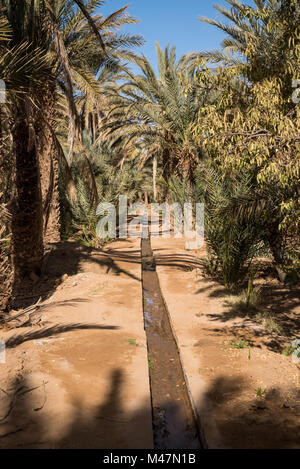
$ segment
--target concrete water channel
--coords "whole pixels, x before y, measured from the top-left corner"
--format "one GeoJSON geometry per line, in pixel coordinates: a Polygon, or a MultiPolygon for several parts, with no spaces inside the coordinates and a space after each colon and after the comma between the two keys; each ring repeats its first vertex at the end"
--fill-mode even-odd
{"type": "Polygon", "coordinates": [[[201,449],[205,447],[201,437],[201,432],[192,405],[185,376],[183,369],[177,344],[173,333],[168,312],[160,290],[159,280],[156,271],[155,261],[151,247],[150,238],[141,240],[142,264],[143,296],[144,322],[147,339],[149,372],[150,378],[152,409],[154,445],[155,449],[201,449]]]}

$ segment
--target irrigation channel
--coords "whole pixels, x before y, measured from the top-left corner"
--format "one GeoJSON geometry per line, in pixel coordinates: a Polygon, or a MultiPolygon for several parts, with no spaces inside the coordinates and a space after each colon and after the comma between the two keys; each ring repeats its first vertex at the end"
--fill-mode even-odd
{"type": "Polygon", "coordinates": [[[177,344],[173,334],[168,311],[162,296],[156,269],[155,261],[151,247],[150,238],[141,240],[143,290],[144,322],[147,339],[149,372],[150,378],[154,443],[155,449],[203,449],[204,446],[191,401],[183,369],[177,344]]]}

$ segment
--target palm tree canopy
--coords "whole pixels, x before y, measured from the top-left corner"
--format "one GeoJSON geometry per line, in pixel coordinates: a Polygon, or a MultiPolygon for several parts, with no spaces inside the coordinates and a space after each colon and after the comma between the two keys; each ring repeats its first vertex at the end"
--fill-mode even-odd
{"type": "Polygon", "coordinates": [[[140,69],[140,74],[135,74],[128,72],[124,74],[124,83],[117,89],[111,87],[110,100],[111,109],[107,116],[104,126],[107,136],[114,137],[114,145],[133,146],[133,152],[138,152],[143,161],[155,155],[161,158],[167,154],[168,162],[175,167],[179,167],[183,170],[184,162],[189,166],[195,164],[199,157],[197,149],[193,142],[191,135],[191,128],[196,118],[203,97],[191,76],[182,69],[177,61],[175,47],[166,47],[164,51],[156,44],[158,67],[158,76],[152,66],[144,55],[134,60],[140,69]]]}
{"type": "Polygon", "coordinates": [[[222,63],[228,66],[238,67],[239,72],[247,76],[250,81],[255,82],[268,78],[279,75],[288,89],[287,93],[290,93],[292,78],[296,78],[295,73],[295,64],[298,64],[298,73],[300,66],[299,62],[300,12],[298,0],[254,0],[254,7],[248,6],[236,0],[226,0],[228,8],[217,4],[215,8],[223,17],[227,21],[223,22],[201,16],[200,20],[221,30],[226,36],[221,45],[221,50],[188,54],[186,58],[186,63],[196,63],[196,59],[203,58],[213,63],[222,63]]]}

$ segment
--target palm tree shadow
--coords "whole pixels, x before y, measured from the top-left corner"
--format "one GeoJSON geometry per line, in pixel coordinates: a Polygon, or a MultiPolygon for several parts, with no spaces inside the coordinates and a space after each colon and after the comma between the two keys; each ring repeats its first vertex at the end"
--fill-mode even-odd
{"type": "Polygon", "coordinates": [[[47,401],[45,397],[48,385],[42,382],[39,388],[31,389],[26,380],[17,380],[8,394],[3,396],[6,401],[6,409],[1,413],[8,414],[5,420],[0,414],[0,448],[23,448],[30,449],[34,448],[79,449],[144,449],[153,447],[151,417],[148,406],[143,406],[131,412],[124,408],[124,397],[122,396],[124,383],[124,376],[122,370],[115,368],[110,377],[110,386],[103,402],[91,413],[86,410],[79,401],[72,401],[73,412],[68,425],[62,434],[59,428],[55,432],[57,436],[47,426],[47,401]]]}
{"type": "MultiPolygon", "coordinates": [[[[90,414],[79,401],[72,401],[73,412],[68,424],[63,431],[55,426],[55,435],[49,427],[49,415],[47,411],[48,402],[54,396],[47,396],[47,383],[40,383],[39,387],[31,388],[26,379],[17,379],[7,394],[3,393],[0,404],[0,449],[37,448],[48,449],[150,449],[154,446],[151,434],[151,418],[148,405],[143,405],[132,411],[125,410],[123,393],[124,377],[122,370],[116,368],[110,375],[110,385],[103,402],[90,414]]],[[[211,448],[254,449],[299,448],[299,408],[296,404],[299,400],[299,389],[290,390],[289,397],[293,392],[293,399],[286,400],[280,389],[275,388],[267,391],[262,398],[246,398],[244,393],[249,386],[248,379],[241,377],[229,377],[221,374],[215,378],[205,393],[199,400],[196,406],[202,430],[203,438],[207,439],[207,445],[202,446],[211,448]]],[[[175,402],[172,410],[176,415],[177,407],[175,402]]]]}
{"type": "Polygon", "coordinates": [[[299,404],[300,390],[296,387],[287,391],[276,387],[264,390],[262,397],[255,397],[255,389],[251,390],[254,398],[249,398],[249,383],[247,376],[233,377],[226,375],[219,375],[214,379],[203,397],[198,403],[197,407],[203,426],[209,448],[242,449],[292,449],[299,448],[300,435],[299,420],[300,415],[299,404]]]}
{"type": "MultiPolygon", "coordinates": [[[[226,290],[220,291],[220,297],[223,297],[223,301],[224,311],[207,315],[209,320],[221,322],[225,324],[236,319],[241,319],[238,328],[246,332],[250,331],[254,338],[259,338],[266,347],[272,351],[281,353],[287,341],[292,337],[299,335],[300,331],[300,324],[299,315],[296,310],[300,307],[299,294],[299,290],[295,288],[289,289],[282,285],[267,285],[260,286],[261,290],[259,303],[255,306],[247,306],[244,301],[232,298],[226,297],[226,290]],[[262,326],[264,317],[275,322],[273,323],[277,329],[272,330],[262,326]],[[258,327],[253,329],[253,323],[257,323],[258,327]]],[[[218,297],[218,290],[211,292],[210,297],[218,297]]]]}
{"type": "Polygon", "coordinates": [[[121,266],[120,263],[125,265],[140,264],[140,250],[127,250],[127,252],[123,253],[116,249],[103,250],[90,248],[75,242],[63,242],[61,243],[53,244],[45,255],[41,277],[32,279],[28,278],[23,281],[21,286],[19,282],[15,282],[13,289],[13,308],[16,309],[24,308],[36,303],[40,299],[44,301],[51,297],[56,290],[64,281],[64,277],[74,276],[80,273],[87,273],[86,264],[89,263],[89,267],[92,271],[99,272],[106,274],[111,273],[118,276],[122,275],[126,276],[140,283],[140,278],[121,266]]]}
{"type": "Polygon", "coordinates": [[[158,249],[153,248],[153,252],[155,259],[156,265],[161,266],[174,268],[186,271],[190,271],[197,268],[201,268],[201,261],[195,255],[191,254],[162,254],[163,249],[158,249]]]}
{"type": "Polygon", "coordinates": [[[110,387],[108,391],[103,404],[99,405],[93,416],[89,418],[85,414],[84,408],[77,402],[73,404],[78,408],[78,413],[67,433],[64,437],[54,442],[55,448],[63,449],[66,448],[82,448],[86,449],[95,448],[110,448],[114,449],[121,448],[125,444],[129,449],[142,448],[147,440],[145,436],[145,427],[151,428],[151,421],[149,421],[149,412],[147,408],[140,408],[133,412],[126,411],[122,394],[124,383],[124,376],[122,370],[116,369],[111,373],[110,382],[110,387]]]}
{"type": "Polygon", "coordinates": [[[91,324],[75,323],[73,324],[59,324],[34,330],[19,333],[12,336],[6,341],[6,348],[14,348],[23,343],[34,340],[42,339],[60,334],[77,330],[117,330],[120,328],[117,326],[103,325],[95,324],[91,324]]]}

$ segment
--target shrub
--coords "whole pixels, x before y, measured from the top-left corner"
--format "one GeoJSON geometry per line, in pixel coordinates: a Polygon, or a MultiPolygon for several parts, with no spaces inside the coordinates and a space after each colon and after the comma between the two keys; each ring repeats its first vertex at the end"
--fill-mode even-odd
{"type": "Polygon", "coordinates": [[[220,171],[214,168],[208,167],[197,176],[197,200],[203,200],[205,204],[205,233],[209,255],[217,259],[221,270],[225,286],[229,288],[233,287],[236,283],[244,278],[250,265],[250,261],[259,251],[262,246],[260,235],[261,226],[259,217],[254,212],[249,216],[242,215],[237,213],[236,208],[238,201],[244,199],[251,191],[252,186],[250,178],[246,175],[241,175],[233,178],[227,177],[225,180],[220,171]]]}

